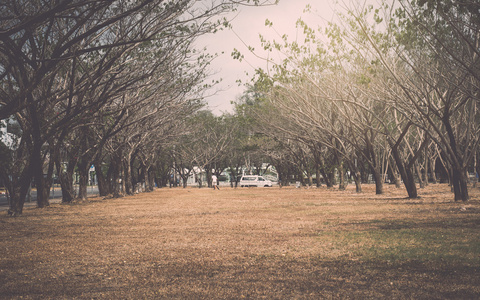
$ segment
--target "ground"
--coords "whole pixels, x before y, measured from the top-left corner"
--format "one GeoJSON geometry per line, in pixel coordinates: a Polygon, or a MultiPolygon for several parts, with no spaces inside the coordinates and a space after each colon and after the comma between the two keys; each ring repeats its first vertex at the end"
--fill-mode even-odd
{"type": "Polygon", "coordinates": [[[387,186],[385,195],[374,195],[374,186],[365,185],[363,194],[356,194],[352,185],[345,191],[321,189],[271,188],[223,188],[219,190],[191,188],[159,189],[155,192],[117,199],[91,198],[85,202],[70,204],[54,204],[44,209],[26,209],[21,217],[0,216],[0,299],[259,299],[480,299],[480,193],[478,188],[471,188],[471,201],[464,203],[455,203],[448,185],[431,185],[419,191],[421,199],[407,199],[405,190],[387,186]]]}

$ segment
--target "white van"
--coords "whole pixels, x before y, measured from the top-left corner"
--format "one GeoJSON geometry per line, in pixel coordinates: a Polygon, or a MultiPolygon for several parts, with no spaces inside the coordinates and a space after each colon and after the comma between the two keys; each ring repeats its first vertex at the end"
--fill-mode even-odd
{"type": "Polygon", "coordinates": [[[268,180],[261,176],[255,175],[245,175],[243,176],[242,176],[239,183],[241,187],[272,187],[272,181],[268,180]]]}

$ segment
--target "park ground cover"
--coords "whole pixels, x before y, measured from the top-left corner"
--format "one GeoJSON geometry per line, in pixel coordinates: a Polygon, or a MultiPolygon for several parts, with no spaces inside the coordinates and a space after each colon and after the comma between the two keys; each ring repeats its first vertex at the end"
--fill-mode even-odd
{"type": "Polygon", "coordinates": [[[455,203],[447,185],[430,185],[420,191],[421,198],[407,200],[405,190],[386,185],[384,195],[374,195],[374,186],[364,185],[364,193],[356,194],[352,185],[345,191],[324,188],[296,189],[291,187],[222,189],[172,188],[159,189],[154,192],[116,199],[91,198],[87,201],[70,204],[54,204],[44,209],[26,209],[21,217],[0,216],[0,299],[222,299],[257,298],[277,299],[364,298],[413,299],[480,299],[480,193],[478,188],[471,188],[471,201],[464,203],[455,203]]]}

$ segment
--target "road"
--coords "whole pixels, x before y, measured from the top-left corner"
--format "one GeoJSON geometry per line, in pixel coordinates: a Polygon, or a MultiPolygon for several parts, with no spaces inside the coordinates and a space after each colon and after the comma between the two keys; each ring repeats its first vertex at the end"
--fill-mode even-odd
{"type": "MultiPolygon", "coordinates": [[[[62,196],[60,187],[55,187],[51,190],[50,195],[50,203],[57,203],[61,202],[61,198],[62,196]]],[[[29,202],[26,201],[24,206],[27,207],[35,207],[36,205],[36,199],[37,197],[36,190],[32,190],[31,195],[31,201],[29,202]]],[[[8,201],[6,195],[0,195],[0,211],[7,210],[8,208],[8,201]]],[[[98,195],[98,187],[96,186],[89,186],[87,189],[87,193],[89,196],[94,195],[98,195]]]]}

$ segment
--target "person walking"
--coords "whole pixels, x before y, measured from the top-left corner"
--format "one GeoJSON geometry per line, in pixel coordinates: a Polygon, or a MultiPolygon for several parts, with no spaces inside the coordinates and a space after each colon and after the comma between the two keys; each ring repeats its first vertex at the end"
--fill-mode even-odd
{"type": "Polygon", "coordinates": [[[217,177],[214,173],[212,176],[212,186],[214,190],[217,189],[219,190],[217,177]]]}

